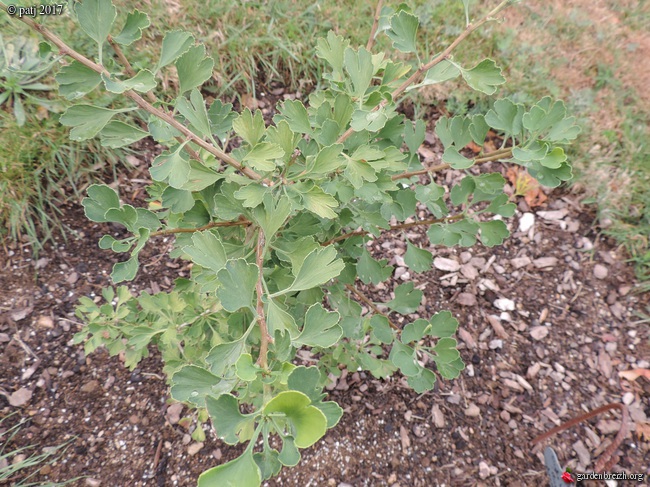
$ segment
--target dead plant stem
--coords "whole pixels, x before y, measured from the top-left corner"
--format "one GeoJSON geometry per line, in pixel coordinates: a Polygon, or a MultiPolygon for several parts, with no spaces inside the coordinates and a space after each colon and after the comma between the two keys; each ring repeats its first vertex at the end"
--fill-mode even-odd
{"type": "Polygon", "coordinates": [[[256,284],[257,302],[257,318],[260,328],[260,350],[257,362],[260,367],[268,372],[268,344],[273,341],[269,334],[264,311],[264,306],[262,298],[264,294],[263,275],[264,251],[264,246],[265,240],[263,231],[260,227],[258,230],[258,237],[256,249],[256,262],[259,272],[259,276],[256,284]]]}
{"type": "Polygon", "coordinates": [[[229,222],[212,222],[197,228],[180,228],[165,230],[158,231],[150,233],[150,237],[153,237],[163,235],[169,235],[179,233],[192,233],[206,230],[217,227],[243,226],[247,226],[251,224],[251,222],[247,220],[239,220],[241,221],[229,222]]]}
{"type": "MultiPolygon", "coordinates": [[[[392,225],[386,230],[388,231],[411,228],[418,226],[429,225],[439,223],[455,221],[464,218],[465,214],[460,214],[444,218],[438,219],[430,219],[392,225]]],[[[323,247],[339,241],[355,236],[363,236],[369,234],[369,231],[361,230],[355,231],[340,235],[321,244],[323,247]]]]}
{"type": "MultiPolygon", "coordinates": [[[[392,176],[392,180],[406,179],[414,176],[439,172],[449,168],[451,166],[445,162],[432,167],[414,171],[406,172],[392,176]]],[[[478,165],[489,162],[508,158],[512,156],[512,148],[508,148],[506,149],[501,149],[488,153],[483,156],[474,159],[474,164],[478,165]]]]}
{"type": "Polygon", "coordinates": [[[373,20],[373,23],[369,37],[366,47],[366,50],[370,51],[374,45],[375,39],[376,34],[380,18],[383,5],[383,0],[378,0],[373,20]]]}

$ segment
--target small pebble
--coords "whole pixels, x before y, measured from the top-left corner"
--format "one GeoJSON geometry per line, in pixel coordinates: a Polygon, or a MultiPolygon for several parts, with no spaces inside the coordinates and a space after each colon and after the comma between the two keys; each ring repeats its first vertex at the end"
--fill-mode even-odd
{"type": "Polygon", "coordinates": [[[174,425],[178,423],[180,419],[183,408],[183,404],[179,402],[180,403],[175,403],[171,405],[167,408],[167,412],[166,417],[170,424],[174,425]]]}
{"type": "Polygon", "coordinates": [[[106,390],[110,388],[114,383],[115,381],[115,377],[113,376],[109,376],[102,387],[106,390]]]}
{"type": "Polygon", "coordinates": [[[532,262],[530,258],[526,256],[522,256],[524,257],[520,257],[511,259],[511,263],[514,268],[515,266],[515,269],[519,269],[528,265],[532,262]]]}
{"type": "Polygon", "coordinates": [[[409,272],[407,270],[405,267],[397,267],[394,273],[394,278],[397,279],[398,279],[409,272]]]}
{"type": "Polygon", "coordinates": [[[605,279],[608,275],[608,269],[604,266],[600,264],[595,264],[593,272],[594,272],[594,276],[598,279],[605,279]]]}
{"type": "Polygon", "coordinates": [[[515,305],[514,301],[511,300],[506,298],[499,298],[501,299],[496,299],[493,304],[496,308],[501,310],[502,311],[514,311],[515,309],[515,305]]]}
{"type": "Polygon", "coordinates": [[[447,401],[452,404],[460,404],[461,398],[461,396],[457,394],[451,394],[447,397],[447,401]]]}
{"type": "Polygon", "coordinates": [[[475,295],[471,293],[460,293],[458,296],[457,301],[460,305],[465,306],[474,306],[477,304],[477,300],[475,295]]]}
{"type": "Polygon", "coordinates": [[[481,412],[479,407],[476,405],[472,403],[471,402],[469,406],[468,407],[464,412],[465,415],[469,417],[475,417],[479,416],[481,412]]]}
{"type": "Polygon", "coordinates": [[[633,403],[635,398],[633,393],[631,392],[627,392],[623,395],[622,400],[622,401],[624,404],[629,406],[629,405],[633,403]]]}
{"type": "Polygon", "coordinates": [[[543,258],[534,259],[533,264],[536,268],[541,268],[539,269],[555,266],[559,260],[555,257],[541,257],[543,258]]]}
{"type": "Polygon", "coordinates": [[[79,279],[79,275],[75,272],[72,272],[66,279],[66,280],[70,285],[74,285],[78,280],[79,279]]]}
{"type": "Polygon", "coordinates": [[[544,339],[549,333],[549,329],[545,326],[540,325],[538,326],[532,327],[530,330],[530,334],[533,339],[538,341],[544,339]]]}
{"type": "Polygon", "coordinates": [[[451,259],[440,257],[436,257],[433,262],[433,266],[440,270],[451,272],[457,272],[460,268],[460,264],[456,261],[451,259]]]}
{"type": "Polygon", "coordinates": [[[485,461],[481,461],[479,464],[479,477],[484,480],[490,475],[490,469],[488,465],[485,461]]]}
{"type": "Polygon", "coordinates": [[[42,316],[38,317],[36,324],[38,326],[45,329],[51,329],[55,326],[54,325],[52,318],[48,316],[42,316]]]}
{"type": "Polygon", "coordinates": [[[499,339],[494,339],[489,342],[489,348],[493,350],[502,348],[503,346],[503,340],[499,339]]]}
{"type": "Polygon", "coordinates": [[[96,380],[91,380],[85,384],[81,387],[81,391],[85,393],[91,393],[95,391],[98,387],[100,383],[96,380]]]}
{"type": "Polygon", "coordinates": [[[23,454],[16,454],[12,460],[12,464],[15,465],[16,465],[25,461],[27,457],[23,454]]]}
{"type": "Polygon", "coordinates": [[[531,213],[524,213],[521,217],[519,221],[519,231],[523,232],[527,232],[534,226],[535,220],[535,215],[531,213]]]}
{"type": "Polygon", "coordinates": [[[527,371],[526,376],[530,379],[532,379],[536,377],[539,372],[541,368],[541,364],[537,361],[536,363],[529,367],[527,371]]]}
{"type": "Polygon", "coordinates": [[[190,445],[187,449],[188,455],[193,456],[197,453],[203,448],[204,444],[205,443],[199,442],[198,443],[194,443],[190,445]]]}

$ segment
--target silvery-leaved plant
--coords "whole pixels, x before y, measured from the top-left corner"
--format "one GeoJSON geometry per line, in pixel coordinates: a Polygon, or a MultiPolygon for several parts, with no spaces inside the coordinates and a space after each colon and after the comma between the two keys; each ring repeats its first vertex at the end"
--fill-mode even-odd
{"type": "MultiPolygon", "coordinates": [[[[233,112],[232,105],[217,100],[207,104],[200,87],[212,78],[214,61],[192,33],[176,30],[165,34],[157,63],[137,69],[127,61],[128,51],[150,24],[147,14],[135,10],[116,24],[116,9],[109,0],[82,0],[71,13],[98,48],[88,58],[64,44],[58,36],[26,16],[20,19],[41,33],[47,42],[71,59],[56,75],[61,96],[77,101],[97,88],[115,94],[109,107],[78,102],[60,117],[74,141],[98,137],[106,147],[123,147],[149,136],[167,148],[150,165],[149,208],[122,204],[116,191],[104,185],[91,185],[83,205],[89,220],[123,225],[132,236],[120,240],[105,234],[98,245],[129,257],[113,266],[113,282],[132,281],[138,272],[140,251],[154,236],[174,235],[172,257],[191,261],[191,277],[176,279],[174,291],[133,296],[125,286],[104,290],[104,305],[82,297],[77,313],[88,325],[76,338],[90,353],[103,344],[112,355],[123,353],[128,367],[135,367],[153,344],[161,351],[173,398],[197,409],[199,422],[210,419],[219,438],[229,444],[248,443],[240,457],[207,470],[199,478],[199,486],[254,487],[300,461],[300,449],[313,445],[341,419],[342,409],[322,392],[330,374],[339,375],[342,369],[363,370],[384,379],[399,371],[418,394],[432,389],[437,378],[454,379],[465,369],[453,337],[459,322],[445,310],[398,327],[390,316],[411,314],[419,308],[423,294],[411,281],[394,286],[391,301],[376,304],[358,289],[357,282],[372,286],[390,280],[393,268],[370,254],[366,243],[388,231],[423,226],[431,246],[500,245],[509,234],[502,218],[512,217],[515,207],[504,192],[503,176],[476,170],[478,164],[499,160],[522,166],[544,186],[555,187],[572,176],[563,147],[579,133],[563,102],[544,98],[531,107],[500,98],[485,115],[441,117],[434,130],[444,147],[441,164],[424,168],[417,151],[425,139],[425,122],[409,120],[396,109],[408,90],[461,77],[472,89],[491,95],[506,81],[494,60],[484,59],[471,66],[460,65],[450,52],[473,31],[494,18],[513,1],[504,1],[473,23],[465,0],[467,26],[455,41],[431,58],[418,45],[419,18],[406,7],[378,7],[368,46],[357,47],[333,32],[317,42],[317,54],[327,66],[324,88],[311,93],[307,101],[287,100],[277,104],[272,124],[267,125],[260,111],[233,112]],[[178,80],[175,98],[162,101],[155,96],[161,73],[175,68],[178,80]],[[470,143],[483,147],[489,130],[502,135],[502,147],[471,158],[465,149],[470,143]],[[464,177],[450,189],[436,183],[435,174],[450,169],[464,172],[464,177]],[[388,35],[398,56],[372,50],[377,35],[388,35]],[[317,359],[312,366],[295,365],[297,350],[308,350],[317,359]],[[427,208],[429,216],[422,220],[416,212],[427,208]]],[[[408,240],[404,260],[412,273],[431,269],[432,252],[408,240]]],[[[192,436],[200,441],[205,435],[200,425],[192,436]]]]}

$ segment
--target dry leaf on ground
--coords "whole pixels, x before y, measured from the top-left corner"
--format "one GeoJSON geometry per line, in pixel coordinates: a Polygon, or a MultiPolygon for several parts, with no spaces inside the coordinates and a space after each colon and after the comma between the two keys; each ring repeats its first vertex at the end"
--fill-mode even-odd
{"type": "Polygon", "coordinates": [[[631,381],[635,381],[639,377],[644,377],[650,380],[650,370],[646,369],[636,368],[638,369],[633,369],[619,372],[619,376],[627,380],[631,381]]]}

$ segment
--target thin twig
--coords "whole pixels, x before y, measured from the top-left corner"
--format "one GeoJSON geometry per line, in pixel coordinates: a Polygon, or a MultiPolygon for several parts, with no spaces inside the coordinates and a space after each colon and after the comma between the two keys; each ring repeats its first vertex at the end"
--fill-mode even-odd
{"type": "Polygon", "coordinates": [[[40,361],[39,357],[35,353],[21,338],[19,335],[18,330],[13,336],[12,338],[22,347],[24,351],[33,356],[36,360],[40,361]]]}
{"type": "Polygon", "coordinates": [[[555,434],[601,414],[612,409],[618,409],[622,411],[621,425],[620,429],[613,442],[603,453],[596,464],[595,471],[599,473],[605,471],[611,471],[618,460],[618,456],[614,455],[616,450],[623,441],[628,432],[629,412],[626,406],[621,403],[610,403],[571,419],[555,427],[543,434],[538,436],[531,441],[531,446],[543,441],[555,434]]]}
{"type": "MultiPolygon", "coordinates": [[[[123,53],[122,49],[117,42],[116,43],[110,34],[107,39],[117,56],[119,60],[125,68],[125,70],[128,76],[132,77],[136,76],[136,72],[132,67],[130,63],[123,53]]],[[[158,101],[153,92],[150,90],[145,94],[151,103],[155,103],[158,101]]]]}
{"type": "Polygon", "coordinates": [[[132,67],[130,63],[123,53],[118,43],[114,40],[112,36],[109,35],[107,39],[109,43],[113,49],[119,60],[124,67],[128,76],[132,77],[136,76],[136,72],[132,67]]]}
{"type": "Polygon", "coordinates": [[[160,458],[161,451],[162,449],[163,441],[162,436],[158,441],[158,443],[154,457],[152,467],[152,473],[155,474],[157,469],[160,458]]]}
{"type": "Polygon", "coordinates": [[[201,231],[217,227],[244,226],[249,226],[252,222],[245,220],[241,220],[234,222],[212,222],[200,227],[194,228],[181,228],[166,230],[157,231],[150,234],[150,237],[180,233],[192,233],[201,231]]]}
{"type": "MultiPolygon", "coordinates": [[[[439,223],[455,221],[463,218],[464,214],[461,214],[439,219],[430,219],[398,224],[390,226],[386,231],[396,230],[410,228],[418,226],[429,225],[439,223]]],[[[355,231],[340,235],[321,244],[323,247],[339,241],[355,236],[363,236],[369,234],[369,231],[361,230],[355,231]]]]}
{"type": "MultiPolygon", "coordinates": [[[[515,0],[504,0],[492,10],[484,17],[474,24],[469,24],[463,32],[443,51],[429,62],[421,66],[406,80],[396,89],[391,94],[390,100],[395,100],[410,86],[416,82],[430,69],[444,60],[448,58],[452,51],[466,38],[472,33],[484,24],[494,18],[494,16],[511,4],[515,0]]],[[[355,131],[351,126],[338,138],[337,143],[342,143],[350,137],[355,131]]],[[[389,102],[387,99],[382,102],[371,110],[376,111],[386,106],[389,102]]]]}
{"type": "Polygon", "coordinates": [[[358,299],[370,307],[375,313],[385,317],[388,321],[389,325],[394,329],[399,331],[401,329],[396,325],[395,325],[385,313],[381,312],[378,308],[373,302],[357,289],[353,285],[347,284],[344,286],[351,292],[356,295],[358,299]]]}
{"type": "Polygon", "coordinates": [[[257,318],[260,328],[260,336],[261,336],[259,356],[257,362],[260,367],[266,371],[268,370],[268,363],[267,359],[268,349],[268,344],[273,342],[273,338],[269,336],[264,310],[264,305],[262,299],[264,294],[263,277],[264,246],[265,240],[263,230],[259,227],[258,232],[258,239],[256,249],[256,261],[259,271],[259,276],[256,284],[257,302],[257,318]]]}
{"type": "Polygon", "coordinates": [[[383,0],[378,0],[374,16],[373,23],[369,37],[366,47],[366,50],[370,51],[374,45],[376,33],[381,15],[381,11],[383,6],[383,0]]]}
{"type": "MultiPolygon", "coordinates": [[[[392,180],[406,179],[415,176],[439,172],[449,168],[451,166],[445,162],[432,167],[414,171],[401,173],[391,177],[392,180]]],[[[506,149],[502,149],[488,153],[481,157],[474,158],[474,164],[478,165],[489,162],[511,157],[512,153],[511,148],[506,149]]]]}
{"type": "MultiPolygon", "coordinates": [[[[205,141],[180,122],[176,120],[170,115],[155,107],[150,103],[145,100],[133,90],[128,90],[123,93],[133,101],[142,109],[150,113],[159,118],[176,129],[188,139],[215,156],[219,160],[233,167],[252,180],[261,181],[262,176],[250,168],[243,166],[240,162],[211,144],[205,141]]],[[[96,72],[110,77],[110,73],[101,65],[87,58],[68,46],[66,43],[44,26],[35,22],[26,16],[23,16],[18,19],[25,23],[59,48],[60,54],[68,56],[96,72]]],[[[7,6],[0,0],[0,8],[6,12],[7,6]]],[[[271,181],[265,179],[262,181],[266,184],[271,185],[271,181]]]]}

